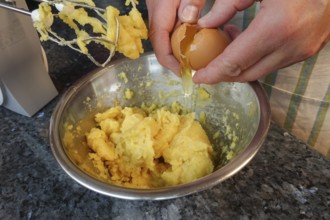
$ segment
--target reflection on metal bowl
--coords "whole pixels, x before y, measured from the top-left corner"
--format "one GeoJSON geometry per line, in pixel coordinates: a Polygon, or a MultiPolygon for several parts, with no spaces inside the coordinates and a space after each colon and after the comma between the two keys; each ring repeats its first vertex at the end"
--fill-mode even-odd
{"type": "Polygon", "coordinates": [[[88,160],[87,155],[89,151],[88,146],[81,143],[85,140],[84,133],[93,126],[93,115],[112,106],[116,103],[122,106],[139,106],[143,103],[160,103],[164,105],[170,105],[175,101],[182,103],[183,98],[180,78],[161,66],[153,53],[148,53],[136,60],[118,60],[108,67],[95,71],[79,81],[64,94],[57,105],[52,116],[50,126],[50,141],[53,153],[58,162],[65,172],[80,184],[99,193],[119,198],[130,199],[160,200],[178,197],[204,190],[217,184],[234,175],[246,165],[260,149],[269,129],[270,119],[270,108],[266,95],[258,82],[244,83],[220,83],[216,85],[201,85],[197,87],[205,89],[211,98],[198,101],[195,108],[197,117],[203,111],[206,115],[206,122],[204,127],[216,152],[215,169],[213,173],[189,183],[170,187],[146,189],[137,189],[118,186],[103,182],[97,179],[93,173],[86,173],[79,168],[79,160],[72,154],[78,154],[80,159],[88,160]],[[68,124],[75,126],[80,122],[81,135],[75,138],[76,145],[74,149],[68,149],[64,142],[65,129],[68,124]],[[130,99],[125,98],[124,92],[128,88],[136,94],[130,99]],[[122,77],[121,72],[126,73],[127,81],[122,77]],[[213,138],[215,134],[221,138],[213,138]],[[81,120],[85,121],[81,127],[81,120]]]}

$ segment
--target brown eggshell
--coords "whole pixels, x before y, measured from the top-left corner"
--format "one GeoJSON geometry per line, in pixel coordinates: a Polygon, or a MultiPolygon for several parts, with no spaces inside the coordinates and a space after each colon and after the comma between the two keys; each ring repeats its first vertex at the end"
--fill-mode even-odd
{"type": "Polygon", "coordinates": [[[197,30],[196,26],[187,24],[182,24],[174,31],[171,37],[171,41],[172,51],[174,55],[179,61],[181,64],[188,65],[191,69],[197,70],[204,67],[222,52],[225,48],[230,42],[229,37],[225,33],[220,30],[216,29],[203,29],[197,30]]]}
{"type": "Polygon", "coordinates": [[[230,42],[230,41],[226,34],[220,30],[216,29],[202,29],[194,35],[194,39],[191,45],[189,50],[186,55],[188,58],[192,69],[197,70],[202,68],[206,66],[215,58],[221,53],[223,52],[226,47],[230,42]]]}
{"type": "Polygon", "coordinates": [[[180,48],[180,44],[183,39],[184,39],[186,30],[186,26],[185,25],[181,25],[174,31],[171,37],[171,43],[172,51],[175,57],[180,61],[181,59],[180,55],[181,53],[180,48]]]}
{"type": "Polygon", "coordinates": [[[183,39],[185,35],[186,29],[186,27],[184,26],[179,26],[173,33],[171,37],[171,43],[173,55],[180,61],[180,43],[183,39]]]}
{"type": "Polygon", "coordinates": [[[190,46],[192,42],[197,31],[197,29],[195,25],[186,24],[182,24],[176,29],[172,35],[171,40],[172,51],[175,57],[182,63],[186,61],[185,59],[186,57],[187,52],[190,48],[190,46]]]}

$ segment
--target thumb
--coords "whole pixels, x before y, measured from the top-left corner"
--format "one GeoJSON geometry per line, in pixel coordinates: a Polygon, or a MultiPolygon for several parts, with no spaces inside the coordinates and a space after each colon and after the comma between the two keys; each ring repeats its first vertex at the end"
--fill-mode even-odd
{"type": "Polygon", "coordinates": [[[178,16],[180,21],[186,23],[197,23],[198,20],[203,7],[206,1],[207,0],[182,0],[180,4],[178,12],[178,16]]]}

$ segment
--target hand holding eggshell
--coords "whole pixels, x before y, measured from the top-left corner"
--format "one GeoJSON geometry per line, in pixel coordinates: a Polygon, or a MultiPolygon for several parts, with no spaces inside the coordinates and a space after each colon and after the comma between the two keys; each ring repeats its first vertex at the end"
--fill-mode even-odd
{"type": "MultiPolygon", "coordinates": [[[[264,0],[260,5],[260,9],[253,20],[241,34],[237,34],[237,30],[225,28],[227,32],[231,32],[231,35],[234,39],[226,50],[206,67],[197,72],[194,76],[194,82],[211,84],[221,81],[235,81],[244,82],[256,80],[279,69],[283,68],[304,60],[314,55],[323,48],[330,38],[330,28],[329,24],[330,8],[330,0],[316,0],[312,2],[307,0],[294,1],[276,0],[264,0]]],[[[211,27],[221,25],[227,22],[238,11],[243,10],[252,5],[254,1],[240,1],[236,0],[230,1],[216,0],[210,12],[199,20],[198,23],[201,27],[211,27]]]]}
{"type": "MultiPolygon", "coordinates": [[[[218,56],[205,67],[198,70],[195,74],[193,80],[197,83],[204,83],[211,84],[223,81],[237,81],[244,82],[258,79],[268,74],[277,69],[282,68],[306,59],[315,54],[324,47],[330,39],[330,27],[328,22],[330,13],[330,0],[316,0],[312,2],[307,0],[296,1],[276,0],[267,0],[260,2],[260,10],[247,28],[240,34],[238,28],[228,27],[223,28],[233,40],[223,53],[218,56]]],[[[153,0],[147,0],[147,4],[152,1],[157,7],[148,7],[149,12],[153,14],[151,17],[151,23],[152,43],[157,57],[160,63],[178,73],[178,68],[179,64],[173,56],[170,43],[170,34],[173,30],[177,17],[181,19],[184,5],[195,4],[196,1],[180,0],[157,1],[153,0]]],[[[241,1],[239,0],[216,0],[209,14],[206,15],[198,20],[198,26],[205,28],[219,27],[227,22],[238,12],[246,9],[254,4],[254,0],[241,1]]],[[[201,4],[196,7],[200,10],[201,4]]]]}

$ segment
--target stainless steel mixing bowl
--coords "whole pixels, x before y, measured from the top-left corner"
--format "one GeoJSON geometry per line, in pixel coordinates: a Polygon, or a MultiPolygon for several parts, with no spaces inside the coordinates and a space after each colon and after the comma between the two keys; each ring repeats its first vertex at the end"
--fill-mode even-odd
{"type": "Polygon", "coordinates": [[[98,180],[95,174],[82,171],[78,166],[81,160],[88,160],[88,148],[84,143],[84,132],[89,130],[93,124],[93,114],[117,104],[124,106],[139,106],[143,103],[160,103],[164,105],[170,105],[175,101],[182,103],[183,98],[180,78],[161,66],[153,53],[149,53],[136,60],[119,60],[110,66],[93,72],[76,83],[62,96],[55,109],[50,122],[50,142],[53,153],[56,159],[65,172],[80,184],[99,193],[115,197],[127,199],[145,199],[158,200],[178,197],[197,192],[209,188],[234,175],[248,163],[259,150],[267,134],[270,123],[270,109],[267,97],[258,82],[244,83],[221,83],[217,85],[199,85],[210,94],[210,98],[205,100],[197,98],[195,109],[198,117],[203,111],[206,115],[206,123],[204,127],[210,139],[217,154],[215,162],[215,171],[209,175],[189,183],[170,187],[147,189],[136,189],[117,186],[98,180]],[[80,135],[76,135],[74,147],[67,147],[64,138],[67,125],[79,126],[80,135]],[[133,98],[128,100],[124,94],[127,88],[134,92],[133,98]],[[122,75],[123,71],[127,77],[127,83],[122,75]],[[88,123],[80,124],[82,120],[88,123]],[[217,135],[221,138],[213,138],[217,135]]]}

